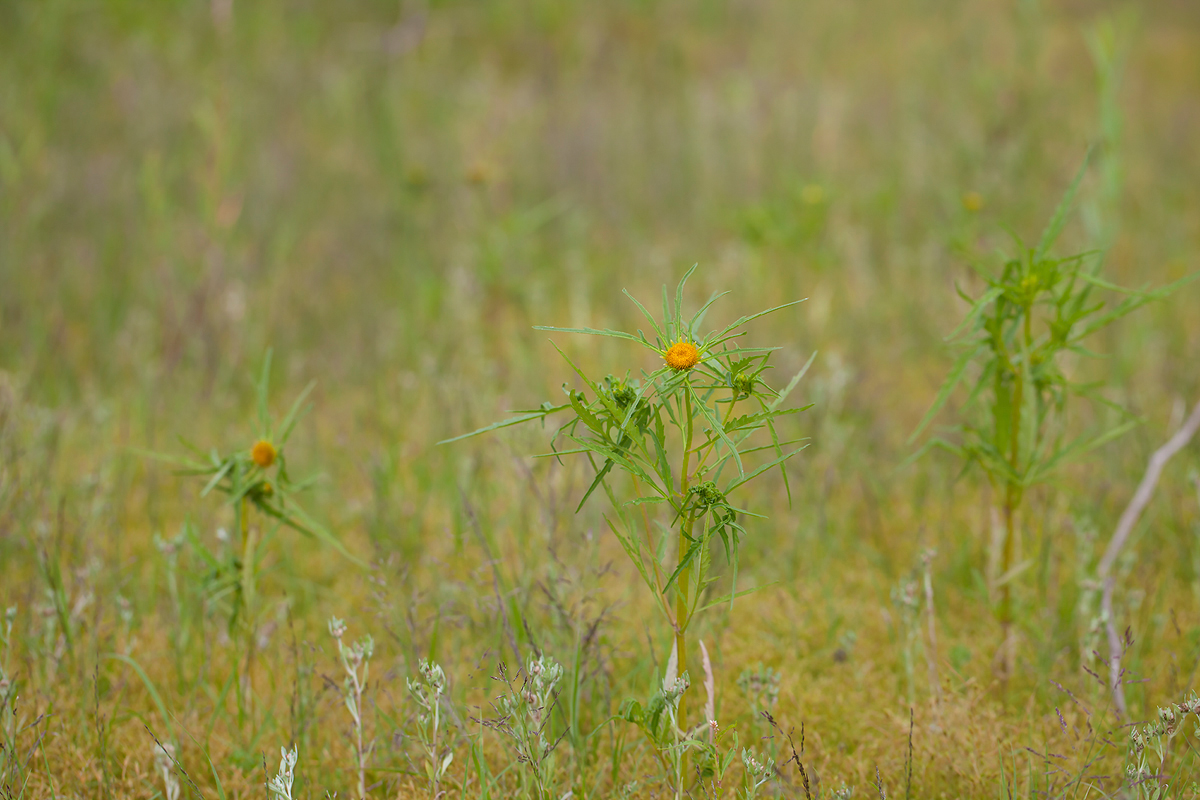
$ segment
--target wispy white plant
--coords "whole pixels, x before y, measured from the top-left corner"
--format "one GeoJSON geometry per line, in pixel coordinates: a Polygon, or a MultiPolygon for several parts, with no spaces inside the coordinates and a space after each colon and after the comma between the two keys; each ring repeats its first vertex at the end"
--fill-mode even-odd
{"type": "Polygon", "coordinates": [[[741,758],[743,766],[743,778],[742,797],[746,800],[754,800],[761,786],[770,781],[773,776],[774,768],[769,760],[765,763],[759,760],[754,752],[746,747],[741,750],[741,758]]]}
{"type": "Polygon", "coordinates": [[[417,736],[421,742],[425,757],[424,769],[430,784],[431,797],[437,798],[438,786],[453,760],[453,751],[448,749],[443,753],[439,742],[442,695],[446,692],[447,684],[444,672],[437,663],[422,658],[419,665],[420,681],[407,680],[408,691],[422,710],[418,714],[417,736]]]}
{"type": "Polygon", "coordinates": [[[369,660],[373,653],[374,645],[372,637],[368,635],[348,647],[342,640],[346,630],[346,623],[334,616],[328,623],[330,634],[335,638],[345,675],[343,686],[343,700],[353,720],[356,754],[358,765],[358,798],[366,798],[366,782],[365,775],[366,765],[375,743],[364,744],[364,723],[362,714],[363,698],[369,675],[369,660]]]}
{"type": "Polygon", "coordinates": [[[292,800],[292,790],[294,779],[294,769],[298,759],[298,747],[294,746],[289,750],[281,746],[281,761],[278,773],[275,777],[271,778],[266,785],[271,800],[292,800]]]}
{"type": "MultiPolygon", "coordinates": [[[[1195,714],[1200,720],[1200,697],[1194,693],[1178,705],[1170,703],[1164,708],[1159,708],[1156,721],[1140,727],[1135,725],[1130,730],[1130,760],[1126,768],[1127,778],[1137,800],[1164,800],[1170,796],[1171,783],[1167,779],[1168,744],[1182,729],[1184,721],[1189,714],[1195,714]],[[1152,766],[1150,760],[1151,753],[1156,757],[1157,764],[1152,766]]],[[[1200,738],[1200,721],[1195,728],[1195,735],[1200,738]]]]}
{"type": "Polygon", "coordinates": [[[154,751],[155,768],[162,777],[164,784],[164,793],[166,800],[178,800],[180,793],[180,784],[174,768],[174,747],[169,743],[155,743],[154,751]]]}

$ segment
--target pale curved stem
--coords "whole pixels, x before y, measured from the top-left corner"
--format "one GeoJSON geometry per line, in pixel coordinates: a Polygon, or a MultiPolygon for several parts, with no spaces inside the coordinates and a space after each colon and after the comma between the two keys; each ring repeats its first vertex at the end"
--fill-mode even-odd
{"type": "Polygon", "coordinates": [[[1187,444],[1200,429],[1200,402],[1198,402],[1180,429],[1150,457],[1147,469],[1130,502],[1119,519],[1117,527],[1098,566],[1098,577],[1103,586],[1101,612],[1105,622],[1109,652],[1109,675],[1110,689],[1118,714],[1124,718],[1128,712],[1123,690],[1121,660],[1124,650],[1123,638],[1118,634],[1112,605],[1115,583],[1113,568],[1135,525],[1151,498],[1166,462],[1187,444]]]}

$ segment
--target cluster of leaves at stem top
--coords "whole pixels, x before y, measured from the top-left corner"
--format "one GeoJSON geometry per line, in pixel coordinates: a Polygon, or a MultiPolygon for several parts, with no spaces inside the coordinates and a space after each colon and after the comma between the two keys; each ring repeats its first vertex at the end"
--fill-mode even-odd
{"type": "MultiPolygon", "coordinates": [[[[536,326],[537,330],[592,335],[626,340],[660,354],[666,363],[652,372],[593,380],[564,352],[555,345],[585,387],[579,391],[564,383],[565,403],[542,406],[445,442],[451,442],[565,412],[571,417],[555,432],[549,457],[584,455],[596,473],[578,507],[599,488],[606,493],[624,524],[607,521],[647,584],[671,619],[664,597],[683,572],[699,558],[707,559],[707,543],[720,537],[733,570],[734,587],[727,599],[735,597],[738,544],[745,531],[739,518],[756,515],[731,503],[729,497],[738,488],[767,471],[778,468],[791,501],[784,463],[807,446],[781,437],[775,423],[779,418],[806,409],[781,407],[813,361],[812,357],[781,391],[767,384],[768,358],[775,349],[742,345],[742,325],[802,301],[797,301],[742,317],[722,328],[700,335],[701,327],[712,304],[728,292],[716,293],[688,319],[682,313],[684,288],[696,267],[691,267],[676,287],[673,304],[664,285],[660,319],[625,291],[647,321],[652,338],[640,329],[636,334],[623,331],[536,326]],[[645,520],[643,505],[669,505],[673,526],[683,531],[688,545],[670,574],[661,566],[667,539],[654,546],[647,521],[645,541],[637,531],[635,513],[645,520]],[[632,477],[632,497],[619,500],[611,481],[615,469],[632,477]],[[667,351],[682,343],[691,347],[686,367],[674,367],[667,351]],[[765,430],[763,442],[751,444],[751,436],[765,430]],[[668,440],[669,428],[678,432],[679,440],[668,440]],[[679,464],[669,456],[683,448],[679,464]],[[751,465],[746,457],[764,453],[751,465]]],[[[699,574],[686,616],[691,616],[706,584],[699,574]]]]}
{"type": "Polygon", "coordinates": [[[947,340],[957,340],[962,349],[931,407],[910,439],[914,441],[937,415],[975,363],[979,371],[962,410],[969,420],[949,430],[958,433],[956,442],[940,436],[932,438],[913,458],[933,447],[945,449],[981,466],[992,481],[1016,493],[1016,502],[1027,487],[1046,481],[1056,468],[1125,433],[1140,422],[1124,409],[1099,395],[1097,385],[1071,381],[1063,371],[1064,356],[1098,357],[1083,345],[1089,336],[1142,306],[1165,297],[1196,274],[1159,289],[1128,289],[1099,277],[1103,253],[1087,252],[1061,258],[1051,257],[1050,250],[1065,226],[1076,194],[1087,167],[1086,158],[1035,247],[1028,246],[1010,231],[1019,254],[1005,257],[998,275],[976,264],[970,264],[986,283],[986,290],[976,298],[957,290],[972,308],[947,340]],[[1105,429],[1066,439],[1066,405],[1070,395],[1086,397],[1118,412],[1121,421],[1105,429]],[[1112,305],[1097,297],[1101,290],[1118,294],[1122,299],[1112,305]],[[977,422],[970,420],[971,410],[983,402],[988,406],[977,422]]]}

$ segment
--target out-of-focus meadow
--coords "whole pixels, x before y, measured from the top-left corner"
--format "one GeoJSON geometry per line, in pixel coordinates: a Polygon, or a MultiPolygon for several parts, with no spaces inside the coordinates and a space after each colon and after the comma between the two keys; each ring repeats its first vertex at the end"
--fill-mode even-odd
{"type": "MultiPolygon", "coordinates": [[[[997,0],[799,3],[786,0],[559,2],[45,2],[0,4],[0,606],[16,608],[1,656],[2,797],[170,797],[153,736],[175,748],[184,796],[259,797],[283,746],[298,745],[295,797],[358,797],[360,759],[368,797],[429,796],[418,706],[405,686],[429,657],[447,673],[439,752],[455,753],[437,789],[462,797],[538,796],[495,720],[496,666],[543,653],[566,667],[551,721],[554,797],[672,796],[662,761],[626,721],[607,722],[627,696],[647,697],[668,660],[670,636],[605,522],[600,494],[573,513],[594,474],[583,459],[542,460],[552,429],[519,428],[439,447],[435,443],[550,400],[578,382],[550,340],[592,374],[648,371],[661,363],[629,342],[534,332],[533,324],[633,329],[645,323],[621,290],[650,302],[698,261],[685,301],[693,310],[719,289],[714,325],[796,298],[808,301],[751,323],[754,341],[776,347],[777,385],[818,354],[789,402],[814,407],[779,424],[812,445],[788,464],[792,504],[776,471],[738,498],[768,517],[747,520],[737,587],[766,587],[712,611],[694,631],[710,653],[717,723],[780,765],[759,795],[832,795],[846,781],[857,797],[888,796],[991,797],[1123,784],[1128,735],[1094,673],[1104,674],[1096,564],[1152,453],[1200,397],[1200,290],[1195,283],[1107,328],[1069,368],[1146,421],[1029,494],[1014,578],[1018,671],[1001,681],[996,496],[980,473],[936,451],[912,463],[910,438],[956,355],[944,341],[982,286],[967,262],[1038,236],[1090,147],[1096,147],[1058,253],[1104,248],[1103,277],[1126,286],[1164,285],[1200,268],[1200,5],[1180,0],[1132,5],[997,0]],[[318,382],[287,449],[291,478],[318,477],[301,502],[365,567],[323,542],[262,523],[261,567],[245,617],[229,624],[229,593],[203,555],[232,547],[235,509],[148,453],[248,450],[257,437],[255,381],[271,348],[270,412],[281,416],[309,381],[318,382]],[[355,728],[329,617],[375,642],[355,728]],[[755,712],[765,709],[804,743],[805,778],[755,712]]],[[[1171,462],[1117,569],[1119,628],[1129,627],[1129,718],[1141,722],[1195,687],[1200,647],[1200,448],[1194,443],[1171,462]]],[[[1193,792],[1191,721],[1172,743],[1172,797],[1193,792]]],[[[1072,431],[1114,423],[1105,406],[1071,401],[1072,431]]],[[[691,709],[703,706],[703,680],[693,664],[691,709]]],[[[962,392],[937,421],[953,423],[962,392]]],[[[732,797],[739,760],[720,791],[732,797]]]]}

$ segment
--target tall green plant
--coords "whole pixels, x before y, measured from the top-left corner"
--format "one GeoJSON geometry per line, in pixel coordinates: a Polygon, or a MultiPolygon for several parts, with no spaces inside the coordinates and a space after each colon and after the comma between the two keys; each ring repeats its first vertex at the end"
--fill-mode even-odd
{"type": "MultiPolygon", "coordinates": [[[[283,526],[331,546],[360,565],[333,533],[305,511],[296,499],[314,480],[295,481],[290,474],[284,448],[306,409],[305,400],[315,384],[305,387],[282,420],[273,419],[269,409],[271,354],[268,350],[257,385],[257,433],[250,447],[223,454],[215,447],[207,452],[181,438],[181,442],[192,452],[191,458],[150,454],[179,466],[178,474],[204,479],[200,497],[224,493],[238,536],[238,545],[213,552],[199,539],[191,525],[186,528],[188,539],[205,566],[204,591],[210,601],[225,606],[230,633],[240,632],[244,636],[246,659],[245,671],[248,678],[254,647],[259,582],[263,549],[283,526]],[[250,522],[256,513],[265,531],[250,522]]],[[[239,681],[239,702],[242,687],[239,681]]]]}
{"type": "Polygon", "coordinates": [[[977,298],[958,290],[972,308],[947,340],[957,341],[962,350],[928,412],[910,438],[912,444],[947,403],[953,392],[973,373],[974,380],[965,403],[958,410],[964,421],[951,428],[957,438],[934,437],[917,453],[917,457],[933,446],[943,448],[982,468],[1001,499],[1005,527],[1001,560],[999,616],[1003,628],[1006,675],[1015,668],[1012,585],[1015,574],[1015,543],[1020,511],[1030,488],[1047,482],[1059,467],[1119,436],[1139,423],[1126,410],[1100,396],[1095,386],[1071,379],[1065,367],[1070,356],[1095,357],[1083,343],[1095,333],[1147,303],[1162,298],[1191,277],[1156,290],[1132,290],[1115,285],[1099,276],[1101,261],[1097,253],[1087,252],[1060,258],[1049,254],[1065,225],[1088,162],[1086,158],[1035,247],[1029,247],[1014,236],[1018,254],[1005,258],[998,274],[971,263],[987,287],[977,298]],[[1119,412],[1117,423],[1068,439],[1068,401],[1072,396],[1089,398],[1119,412]],[[1123,298],[1113,306],[1097,297],[1099,292],[1115,293],[1123,298]]]}
{"type": "MultiPolygon", "coordinates": [[[[782,407],[812,361],[804,366],[781,391],[771,388],[764,378],[772,348],[742,346],[743,325],[796,303],[788,303],[741,319],[701,336],[706,313],[724,293],[715,294],[690,317],[683,316],[683,292],[694,265],[677,285],[673,304],[664,285],[659,319],[626,292],[650,325],[650,334],[583,328],[536,327],[545,331],[594,335],[624,340],[657,353],[664,365],[637,378],[592,379],[564,351],[559,350],[584,387],[581,391],[564,385],[567,403],[549,404],[445,442],[449,442],[562,413],[571,415],[554,436],[550,458],[573,454],[586,456],[596,475],[578,504],[580,508],[598,488],[608,496],[614,512],[604,518],[633,563],[662,616],[673,630],[673,673],[663,685],[686,679],[689,629],[699,612],[739,596],[736,586],[739,544],[746,531],[741,520],[759,516],[732,504],[729,496],[755,478],[778,468],[791,499],[783,464],[805,447],[781,439],[775,421],[804,409],[782,407]],[[711,583],[711,546],[719,539],[733,571],[729,594],[712,602],[705,593],[711,583]],[[614,478],[623,472],[630,481],[618,485],[614,478]],[[756,433],[763,437],[762,443],[751,443],[756,433]]],[[[647,732],[661,748],[674,740],[672,732],[656,730],[647,732]]],[[[678,731],[689,732],[681,697],[675,713],[678,731]]],[[[636,722],[639,715],[631,711],[626,717],[636,722]]]]}
{"type": "Polygon", "coordinates": [[[216,447],[208,451],[179,438],[192,453],[192,457],[156,456],[179,465],[178,475],[201,477],[205,482],[199,496],[205,497],[215,492],[226,495],[225,503],[231,510],[240,543],[230,561],[223,561],[191,535],[192,542],[211,571],[214,582],[210,589],[222,596],[232,593],[229,618],[231,629],[255,605],[257,576],[256,561],[258,552],[281,525],[331,546],[357,562],[336,537],[301,506],[295,497],[313,484],[313,479],[295,481],[289,473],[285,447],[296,425],[307,410],[305,401],[316,383],[310,383],[301,393],[281,420],[273,420],[269,408],[270,375],[272,355],[268,350],[257,385],[257,424],[252,446],[222,455],[216,447]],[[264,537],[250,525],[254,511],[275,527],[264,537]]]}

